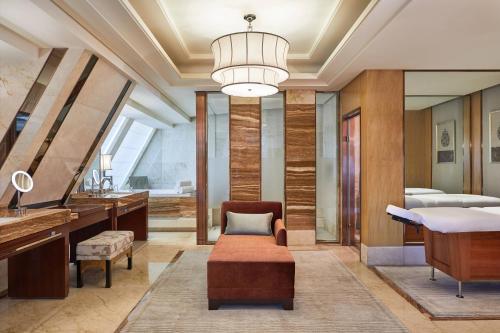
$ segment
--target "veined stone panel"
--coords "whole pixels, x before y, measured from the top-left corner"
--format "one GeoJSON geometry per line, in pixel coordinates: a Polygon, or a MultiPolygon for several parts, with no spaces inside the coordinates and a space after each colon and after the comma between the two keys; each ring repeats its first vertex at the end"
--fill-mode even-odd
{"type": "Polygon", "coordinates": [[[231,200],[259,201],[261,197],[261,113],[260,98],[247,98],[231,97],[230,102],[230,196],[231,200]]]}
{"type": "MultiPolygon", "coordinates": [[[[20,170],[27,170],[34,158],[40,146],[45,139],[47,134],[77,81],[91,54],[87,51],[76,49],[72,49],[67,51],[53,76],[20,135],[10,153],[8,158],[0,170],[0,179],[9,179],[13,172],[20,170]]],[[[15,193],[15,189],[10,185],[10,182],[0,182],[0,207],[4,207],[8,205],[15,193]]]]}
{"type": "Polygon", "coordinates": [[[2,139],[26,97],[33,84],[37,78],[51,50],[46,50],[42,56],[38,58],[33,58],[9,45],[0,41],[1,52],[0,61],[0,103],[1,107],[0,124],[0,140],[2,139]]]}
{"type": "Polygon", "coordinates": [[[22,204],[31,204],[61,200],[98,133],[101,127],[127,82],[127,78],[104,60],[98,60],[78,95],[74,103],[33,176],[34,186],[33,191],[26,193],[22,198],[22,204]]]}
{"type": "Polygon", "coordinates": [[[315,90],[290,90],[286,92],[285,113],[285,219],[288,230],[315,230],[316,198],[316,139],[315,135],[316,117],[315,90]]]}

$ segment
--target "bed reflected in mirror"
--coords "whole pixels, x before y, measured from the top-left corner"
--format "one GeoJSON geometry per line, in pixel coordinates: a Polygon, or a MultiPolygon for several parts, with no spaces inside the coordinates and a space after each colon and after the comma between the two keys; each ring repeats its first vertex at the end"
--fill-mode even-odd
{"type": "MultiPolygon", "coordinates": [[[[406,209],[425,207],[485,207],[500,206],[500,125],[500,71],[406,71],[405,76],[405,203],[406,209]]],[[[405,232],[405,243],[421,241],[422,236],[407,228],[405,232]]]]}

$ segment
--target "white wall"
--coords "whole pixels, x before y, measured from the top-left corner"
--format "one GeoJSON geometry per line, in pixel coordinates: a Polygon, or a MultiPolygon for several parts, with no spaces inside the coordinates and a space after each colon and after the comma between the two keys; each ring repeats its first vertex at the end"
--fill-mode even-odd
{"type": "Polygon", "coordinates": [[[500,197],[500,163],[490,163],[490,144],[489,113],[492,111],[500,110],[500,85],[487,89],[482,92],[482,118],[483,126],[482,124],[483,142],[483,194],[493,196],[500,197]]]}
{"type": "Polygon", "coordinates": [[[323,226],[332,236],[334,241],[338,239],[337,210],[337,171],[338,167],[337,152],[337,106],[335,95],[325,104],[317,105],[316,124],[316,200],[317,213],[316,211],[317,226],[323,226]]]}
{"type": "Polygon", "coordinates": [[[448,102],[432,107],[432,187],[443,191],[447,193],[463,193],[463,98],[458,98],[448,102]],[[437,163],[436,144],[436,124],[449,120],[455,120],[455,163],[437,163]]]}
{"type": "Polygon", "coordinates": [[[112,159],[112,170],[110,173],[113,177],[114,184],[121,188],[126,188],[126,183],[134,168],[150,139],[155,129],[134,121],[118,149],[112,159]]]}
{"type": "Polygon", "coordinates": [[[262,175],[261,182],[261,196],[263,201],[277,201],[284,202],[284,112],[283,108],[273,109],[265,109],[265,97],[262,101],[262,111],[261,115],[262,119],[261,164],[261,171],[262,175]]]}
{"type": "Polygon", "coordinates": [[[195,122],[187,124],[178,124],[172,128],[157,130],[133,173],[134,176],[147,176],[149,181],[150,187],[154,189],[174,189],[178,181],[185,180],[190,180],[196,186],[196,141],[195,122]]]}
{"type": "Polygon", "coordinates": [[[229,121],[228,114],[223,114],[213,115],[208,115],[208,162],[208,177],[207,194],[208,208],[219,208],[222,201],[229,200],[229,121]]]}

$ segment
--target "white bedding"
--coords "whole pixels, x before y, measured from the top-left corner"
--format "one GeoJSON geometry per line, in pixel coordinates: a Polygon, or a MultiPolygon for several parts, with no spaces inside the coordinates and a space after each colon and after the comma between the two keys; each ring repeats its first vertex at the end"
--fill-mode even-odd
{"type": "Polygon", "coordinates": [[[463,194],[424,194],[420,195],[405,195],[405,208],[410,209],[414,208],[435,207],[463,207],[467,208],[472,207],[493,207],[500,206],[500,198],[479,195],[463,194]]]}
{"type": "Polygon", "coordinates": [[[405,195],[413,195],[432,194],[445,194],[445,192],[441,191],[441,190],[425,188],[405,188],[405,195]]]}
{"type": "Polygon", "coordinates": [[[477,232],[500,231],[500,207],[490,208],[478,208],[448,207],[420,208],[416,208],[408,210],[389,205],[386,210],[388,214],[399,216],[410,220],[418,224],[422,224],[430,230],[445,233],[477,232]]]}

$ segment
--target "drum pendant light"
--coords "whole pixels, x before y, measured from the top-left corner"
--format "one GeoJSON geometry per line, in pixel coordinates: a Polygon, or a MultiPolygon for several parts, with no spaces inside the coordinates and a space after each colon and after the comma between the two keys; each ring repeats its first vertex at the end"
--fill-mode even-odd
{"type": "Polygon", "coordinates": [[[286,61],[289,48],[289,42],[278,35],[262,32],[253,32],[252,23],[257,17],[252,14],[248,14],[243,17],[248,23],[248,31],[233,33],[218,38],[212,42],[211,47],[214,57],[214,68],[211,76],[213,80],[221,84],[221,91],[228,95],[246,97],[259,97],[272,95],[278,92],[278,84],[289,78],[286,61]]]}

